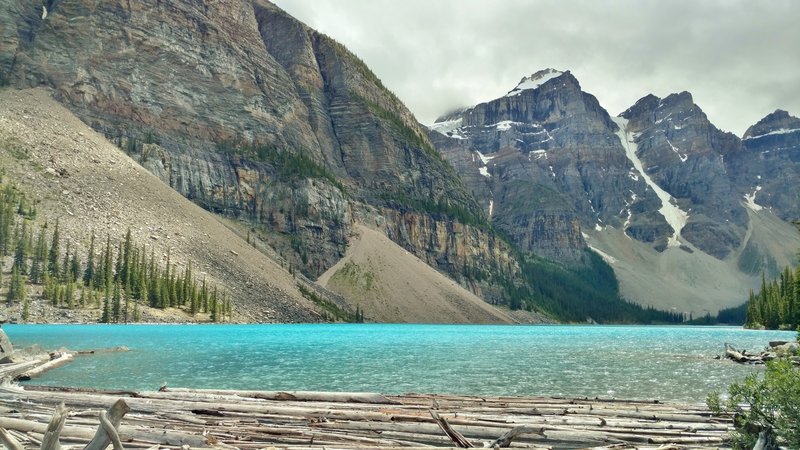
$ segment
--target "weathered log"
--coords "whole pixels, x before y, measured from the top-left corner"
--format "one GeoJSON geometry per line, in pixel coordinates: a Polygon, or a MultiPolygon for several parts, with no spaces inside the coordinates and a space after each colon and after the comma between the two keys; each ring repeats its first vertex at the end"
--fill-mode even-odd
{"type": "Polygon", "coordinates": [[[510,430],[491,443],[490,443],[489,447],[494,448],[504,448],[509,447],[512,441],[519,436],[525,434],[536,434],[541,436],[545,436],[543,430],[524,426],[519,426],[510,430]]]}
{"type": "Polygon", "coordinates": [[[39,376],[48,371],[62,366],[71,362],[74,358],[72,354],[64,352],[65,353],[57,353],[50,356],[50,361],[30,369],[16,376],[14,380],[26,381],[39,376]]]}
{"type": "Polygon", "coordinates": [[[0,427],[0,442],[9,450],[24,450],[24,447],[4,428],[0,427]]]}
{"type": "Polygon", "coordinates": [[[770,450],[777,449],[778,447],[775,441],[773,430],[771,428],[767,428],[759,433],[759,436],[757,441],[752,450],[770,450]]]}
{"type": "Polygon", "coordinates": [[[439,414],[434,410],[430,410],[430,414],[442,430],[452,441],[457,446],[461,448],[472,448],[475,446],[470,442],[462,435],[451,427],[445,418],[439,416],[439,414]]]}
{"type": "MultiPolygon", "coordinates": [[[[104,450],[114,440],[107,427],[101,426],[104,419],[110,424],[113,429],[119,428],[122,417],[131,410],[124,400],[119,399],[109,408],[107,414],[104,412],[100,414],[101,425],[90,442],[84,448],[84,450],[104,450]]],[[[116,438],[119,442],[119,437],[117,434],[116,438]]],[[[115,450],[118,450],[115,445],[115,450]]]]}
{"type": "Polygon", "coordinates": [[[64,426],[67,417],[68,411],[63,402],[58,405],[52,417],[42,439],[41,450],[60,450],[59,437],[64,426]]]}
{"type": "Polygon", "coordinates": [[[351,403],[380,404],[400,404],[383,395],[375,393],[322,392],[306,391],[270,391],[236,390],[190,389],[180,388],[165,388],[162,392],[169,393],[178,392],[200,394],[232,395],[262,399],[266,400],[287,401],[312,402],[351,403]]]}
{"type": "Polygon", "coordinates": [[[104,410],[99,413],[100,426],[106,433],[113,446],[114,450],[124,450],[120,440],[120,438],[114,424],[112,424],[104,410]]]}

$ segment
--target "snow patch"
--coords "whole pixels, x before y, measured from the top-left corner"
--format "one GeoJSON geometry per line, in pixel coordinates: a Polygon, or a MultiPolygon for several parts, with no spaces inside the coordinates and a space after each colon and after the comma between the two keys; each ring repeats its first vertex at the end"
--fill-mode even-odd
{"type": "Polygon", "coordinates": [[[548,166],[551,173],[552,177],[556,177],[556,175],[553,169],[553,166],[551,165],[549,166],[548,166]]]}
{"type": "Polygon", "coordinates": [[[680,232],[686,224],[688,219],[688,214],[672,203],[673,199],[670,194],[665,191],[653,181],[645,171],[643,167],[642,163],[636,154],[638,147],[633,138],[630,137],[627,131],[627,126],[628,120],[621,117],[612,117],[612,120],[617,124],[619,129],[616,133],[626,152],[627,156],[632,163],[635,169],[647,184],[656,194],[661,201],[662,205],[659,211],[668,223],[674,229],[674,234],[670,237],[668,245],[671,247],[680,246],[680,232]]]}
{"type": "Polygon", "coordinates": [[[509,120],[505,120],[507,121],[502,121],[495,123],[497,124],[486,125],[487,128],[494,127],[499,131],[506,131],[511,129],[513,124],[514,125],[519,123],[509,120]]]}
{"type": "Polygon", "coordinates": [[[460,127],[463,121],[463,118],[459,118],[457,119],[439,122],[437,122],[427,127],[431,130],[438,132],[444,135],[454,131],[460,127]]]}
{"type": "Polygon", "coordinates": [[[491,175],[488,171],[487,167],[484,166],[484,167],[479,168],[479,173],[483,176],[488,178],[492,176],[491,175]]]}
{"type": "Polygon", "coordinates": [[[745,194],[744,197],[745,198],[747,207],[756,212],[761,211],[764,207],[755,203],[756,194],[763,188],[759,184],[755,189],[752,194],[745,194]]]}
{"type": "Polygon", "coordinates": [[[42,14],[41,19],[43,20],[47,18],[48,12],[46,6],[43,5],[42,8],[42,14]]]}
{"type": "Polygon", "coordinates": [[[587,244],[588,247],[595,252],[600,255],[602,259],[604,259],[607,263],[612,264],[616,263],[617,259],[606,253],[598,249],[597,248],[587,244]]]}
{"type": "Polygon", "coordinates": [[[529,152],[535,156],[537,160],[542,159],[540,158],[548,159],[548,158],[546,150],[540,149],[536,150],[529,152]]]}
{"type": "Polygon", "coordinates": [[[477,154],[480,159],[485,166],[489,161],[490,161],[495,158],[496,155],[491,156],[487,156],[483,155],[480,151],[476,151],[477,154]]]}
{"type": "Polygon", "coordinates": [[[564,72],[552,69],[547,69],[536,73],[528,77],[523,78],[518,85],[504,97],[511,97],[516,96],[525,90],[535,89],[550,80],[559,76],[563,75],[564,72]]]}
{"type": "Polygon", "coordinates": [[[489,202],[489,207],[488,216],[491,218],[493,215],[493,201],[491,198],[489,202]]]}
{"type": "Polygon", "coordinates": [[[800,128],[797,128],[793,129],[781,129],[770,132],[756,136],[752,136],[744,138],[743,140],[758,139],[766,136],[784,134],[792,133],[796,132],[800,132],[800,128]]]}
{"type": "Polygon", "coordinates": [[[602,231],[603,231],[603,227],[598,223],[596,223],[595,226],[595,230],[599,232],[602,231]]]}

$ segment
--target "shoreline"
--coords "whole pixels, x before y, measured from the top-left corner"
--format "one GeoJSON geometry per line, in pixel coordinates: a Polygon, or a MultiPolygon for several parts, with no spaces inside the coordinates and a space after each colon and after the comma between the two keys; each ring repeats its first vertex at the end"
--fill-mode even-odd
{"type": "Polygon", "coordinates": [[[14,441],[23,446],[40,446],[52,415],[67,419],[60,437],[64,444],[86,445],[96,432],[116,434],[125,447],[149,449],[161,446],[255,450],[266,447],[295,448],[333,447],[347,449],[473,445],[477,447],[514,443],[514,447],[543,448],[561,447],[656,448],[664,445],[717,448],[726,445],[728,433],[733,430],[732,417],[713,417],[705,404],[673,401],[527,396],[490,396],[405,393],[394,395],[358,392],[278,391],[163,388],[154,391],[108,390],[69,387],[23,386],[10,381],[22,374],[38,374],[72,361],[75,352],[41,352],[24,354],[24,363],[0,364],[0,432],[7,430],[14,441]],[[98,415],[107,408],[109,417],[117,415],[114,431],[99,426],[98,415]]]}

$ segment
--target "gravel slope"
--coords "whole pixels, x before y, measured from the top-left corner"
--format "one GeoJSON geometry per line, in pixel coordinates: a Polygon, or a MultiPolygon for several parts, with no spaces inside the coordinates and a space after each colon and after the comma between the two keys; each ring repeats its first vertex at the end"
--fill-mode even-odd
{"type": "MultiPolygon", "coordinates": [[[[108,234],[113,240],[121,239],[129,227],[138,246],[143,243],[165,263],[168,248],[173,261],[182,265],[191,260],[196,276],[225,287],[233,300],[235,320],[249,322],[302,322],[319,320],[313,305],[298,292],[295,278],[278,264],[250,246],[210,213],[195,205],[163,183],[53,100],[46,90],[0,90],[0,161],[8,179],[17,182],[27,194],[39,202],[37,223],[59,219],[63,244],[68,239],[85,254],[92,231],[103,241],[108,234]]],[[[191,318],[176,312],[151,317],[157,321],[185,321],[191,318]]]]}

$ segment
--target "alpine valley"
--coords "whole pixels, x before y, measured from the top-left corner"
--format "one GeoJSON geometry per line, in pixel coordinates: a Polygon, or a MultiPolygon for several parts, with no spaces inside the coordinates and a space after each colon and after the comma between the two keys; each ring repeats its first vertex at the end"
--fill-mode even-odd
{"type": "MultiPolygon", "coordinates": [[[[232,299],[233,320],[249,322],[351,320],[398,322],[526,323],[564,321],[635,322],[672,321],[741,304],[764,272],[770,277],[794,261],[800,238],[791,222],[800,216],[800,199],[795,192],[800,172],[800,120],[779,109],[751,127],[742,138],[715,128],[687,91],[661,99],[649,94],[615,118],[569,73],[548,69],[525,78],[504,97],[441,116],[431,127],[425,127],[361,60],[336,41],[310,28],[266,0],[222,2],[143,0],[134,2],[75,0],[6,0],[0,12],[0,149],[5,183],[10,181],[36,204],[36,223],[59,223],[65,250],[86,255],[93,235],[116,237],[126,231],[162,264],[195,267],[232,299]]],[[[96,321],[96,311],[75,318],[63,307],[32,319],[96,321]]],[[[178,308],[173,315],[159,313],[160,306],[144,316],[150,320],[205,320],[178,308]]],[[[7,310],[10,318],[21,318],[21,305],[7,310]]]]}

